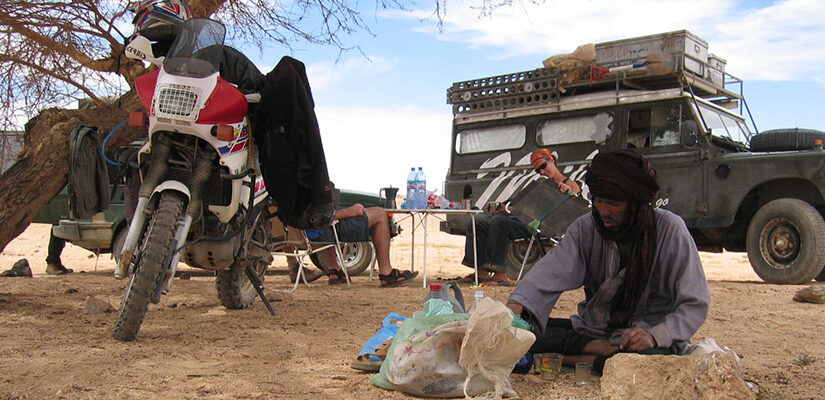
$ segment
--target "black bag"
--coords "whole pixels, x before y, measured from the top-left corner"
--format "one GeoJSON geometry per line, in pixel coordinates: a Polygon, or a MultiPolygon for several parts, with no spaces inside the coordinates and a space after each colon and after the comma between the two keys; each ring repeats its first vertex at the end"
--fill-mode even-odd
{"type": "Polygon", "coordinates": [[[70,211],[76,218],[88,218],[108,208],[109,204],[109,177],[103,156],[100,150],[100,139],[97,127],[80,125],[70,133],[69,162],[70,168],[68,182],[69,206],[70,211]]]}

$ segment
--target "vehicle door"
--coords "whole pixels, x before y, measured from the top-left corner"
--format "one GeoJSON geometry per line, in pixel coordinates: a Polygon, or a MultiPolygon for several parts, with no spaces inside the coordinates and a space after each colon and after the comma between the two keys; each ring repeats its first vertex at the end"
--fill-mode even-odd
{"type": "Polygon", "coordinates": [[[707,189],[705,175],[706,163],[702,158],[699,144],[697,138],[698,128],[690,110],[680,99],[671,101],[640,104],[631,106],[626,109],[626,146],[646,156],[656,168],[660,190],[654,206],[668,209],[682,216],[690,227],[707,212],[707,189]]]}

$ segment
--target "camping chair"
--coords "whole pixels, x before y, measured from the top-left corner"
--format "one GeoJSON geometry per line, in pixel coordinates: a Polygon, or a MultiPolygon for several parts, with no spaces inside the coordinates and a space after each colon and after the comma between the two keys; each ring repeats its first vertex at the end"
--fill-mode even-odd
{"type": "MultiPolygon", "coordinates": [[[[541,241],[547,239],[551,243],[551,247],[555,247],[558,242],[555,238],[549,237],[546,238],[542,237],[540,229],[530,236],[527,248],[524,254],[518,276],[517,275],[516,283],[518,283],[523,275],[524,270],[532,248],[533,243],[536,243],[539,249],[540,253],[540,258],[546,255],[547,251],[541,241]]],[[[516,242],[525,240],[527,239],[517,239],[516,242]]]]}
{"type": "MultiPolygon", "coordinates": [[[[530,183],[511,200],[510,207],[512,215],[527,225],[532,233],[526,254],[528,256],[534,242],[538,239],[539,243],[543,232],[543,237],[550,238],[551,243],[555,245],[555,237],[561,237],[566,232],[567,228],[575,219],[589,211],[589,203],[580,196],[571,193],[560,193],[556,184],[547,179],[540,179],[530,183]]],[[[517,281],[521,278],[526,262],[527,256],[522,260],[522,265],[517,281]]],[[[541,246],[542,256],[546,251],[541,246]]]]}
{"type": "MultiPolygon", "coordinates": [[[[306,278],[304,271],[304,259],[310,255],[317,254],[330,248],[334,248],[339,264],[343,267],[343,257],[341,251],[336,227],[337,221],[334,221],[330,228],[333,230],[333,235],[334,241],[327,243],[312,242],[306,235],[305,231],[298,229],[294,229],[295,232],[299,232],[299,238],[291,239],[292,230],[285,226],[283,227],[285,235],[282,244],[284,248],[288,245],[292,245],[294,251],[280,251],[272,252],[273,255],[280,255],[288,257],[294,257],[298,263],[298,270],[293,288],[285,292],[291,292],[295,291],[302,280],[308,286],[312,286],[306,278]]],[[[347,281],[347,287],[350,288],[350,279],[346,267],[342,268],[347,281]]]]}

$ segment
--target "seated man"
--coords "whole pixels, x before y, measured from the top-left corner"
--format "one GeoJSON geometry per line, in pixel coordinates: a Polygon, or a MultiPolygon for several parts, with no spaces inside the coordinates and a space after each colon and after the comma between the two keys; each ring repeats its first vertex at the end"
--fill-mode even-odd
{"type": "MultiPolygon", "coordinates": [[[[353,206],[336,211],[335,218],[338,222],[335,226],[340,242],[365,242],[371,240],[375,248],[379,269],[380,287],[393,287],[408,283],[417,276],[418,272],[402,271],[392,268],[389,255],[390,243],[390,234],[388,216],[382,207],[365,208],[362,204],[354,204],[353,206]]],[[[329,278],[329,284],[341,284],[347,282],[346,277],[337,259],[334,249],[330,248],[323,253],[330,268],[328,272],[329,278]]],[[[314,242],[334,242],[332,227],[320,230],[306,230],[307,237],[314,242]]]]}
{"type": "Polygon", "coordinates": [[[593,207],[590,215],[583,215],[573,222],[558,245],[535,265],[510,296],[508,306],[517,314],[530,321],[537,338],[530,352],[556,352],[564,355],[563,363],[591,362],[595,372],[601,373],[605,359],[620,351],[648,354],[677,354],[704,322],[708,314],[710,298],[709,289],[695,244],[683,220],[677,215],[662,209],[654,209],[650,203],[655,200],[659,187],[656,181],[656,172],[642,156],[629,150],[596,154],[585,176],[585,182],[591,191],[593,207]],[[578,313],[568,319],[548,318],[562,291],[577,289],[584,285],[585,298],[578,306],[578,313]]]}
{"type": "MultiPolygon", "coordinates": [[[[476,218],[476,254],[479,266],[479,281],[489,285],[510,285],[509,278],[506,272],[506,258],[510,241],[518,239],[529,239],[531,235],[526,224],[509,215],[481,215],[476,218]]],[[[562,193],[569,191],[580,193],[580,187],[576,182],[564,176],[557,168],[555,156],[547,148],[540,148],[531,155],[531,165],[537,173],[554,181],[562,193]]],[[[472,227],[468,223],[465,247],[465,254],[461,264],[474,268],[472,227]]],[[[458,280],[462,283],[475,283],[474,273],[458,280]]],[[[505,213],[502,206],[497,210],[490,210],[505,213]]]]}

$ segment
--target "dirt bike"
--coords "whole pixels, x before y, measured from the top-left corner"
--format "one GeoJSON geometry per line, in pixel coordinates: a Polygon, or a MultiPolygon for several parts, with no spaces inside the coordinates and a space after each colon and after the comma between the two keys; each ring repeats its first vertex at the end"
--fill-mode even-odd
{"type": "Polygon", "coordinates": [[[113,338],[120,340],[134,340],[151,302],[158,303],[162,294],[169,292],[179,260],[193,267],[216,271],[216,288],[221,304],[230,309],[247,308],[259,295],[273,314],[271,306],[262,294],[262,283],[267,267],[272,260],[268,220],[269,197],[261,175],[255,173],[259,165],[252,139],[247,114],[249,102],[254,102],[261,96],[254,94],[245,95],[218,75],[226,28],[218,22],[206,19],[193,19],[185,22],[165,58],[154,58],[149,40],[139,36],[132,38],[126,49],[127,56],[152,62],[160,67],[138,78],[135,83],[140,100],[149,113],[130,114],[130,125],[139,126],[148,120],[148,139],[139,151],[142,181],[135,210],[115,272],[116,277],[129,279],[112,330],[113,338]]]}

